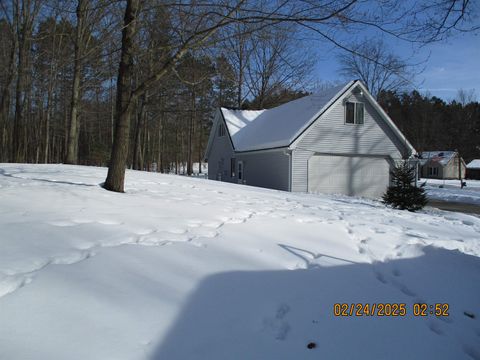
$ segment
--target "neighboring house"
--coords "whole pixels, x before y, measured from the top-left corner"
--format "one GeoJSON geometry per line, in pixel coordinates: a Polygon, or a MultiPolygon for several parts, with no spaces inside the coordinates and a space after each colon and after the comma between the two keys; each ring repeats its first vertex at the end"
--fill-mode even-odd
{"type": "Polygon", "coordinates": [[[480,180],[480,159],[475,159],[466,165],[467,170],[466,171],[466,178],[471,179],[476,179],[480,180]]]}
{"type": "MultiPolygon", "coordinates": [[[[459,179],[459,161],[457,152],[453,151],[431,151],[427,152],[422,152],[420,156],[421,176],[425,178],[446,179],[459,179]]],[[[466,165],[462,157],[460,159],[460,175],[463,180],[465,177],[466,165]]]]}
{"type": "Polygon", "coordinates": [[[231,110],[222,108],[217,111],[206,150],[205,159],[208,163],[210,179],[296,192],[327,193],[338,193],[369,197],[378,197],[382,195],[390,183],[390,171],[397,160],[416,152],[360,81],[356,80],[319,93],[301,98],[268,110],[250,111],[231,110]]]}

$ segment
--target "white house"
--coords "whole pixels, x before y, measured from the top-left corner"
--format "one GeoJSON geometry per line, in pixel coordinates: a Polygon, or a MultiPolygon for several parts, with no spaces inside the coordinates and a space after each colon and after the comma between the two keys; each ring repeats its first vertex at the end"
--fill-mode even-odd
{"type": "Polygon", "coordinates": [[[454,151],[428,151],[420,153],[421,176],[425,178],[448,179],[465,179],[466,165],[463,158],[459,157],[458,153],[454,151]]]}
{"type": "Polygon", "coordinates": [[[209,169],[209,179],[250,185],[295,192],[335,193],[376,198],[382,195],[390,182],[390,171],[396,161],[414,154],[415,150],[371,95],[362,82],[356,80],[313,95],[307,96],[268,110],[250,111],[231,110],[224,108],[218,109],[214,118],[205,156],[209,169]]]}

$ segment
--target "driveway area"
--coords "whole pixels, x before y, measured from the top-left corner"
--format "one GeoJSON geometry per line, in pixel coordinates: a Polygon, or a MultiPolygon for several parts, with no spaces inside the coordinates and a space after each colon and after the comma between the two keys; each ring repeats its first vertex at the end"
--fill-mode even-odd
{"type": "Polygon", "coordinates": [[[428,206],[434,207],[442,210],[460,212],[469,214],[473,214],[480,215],[480,206],[472,204],[446,201],[434,199],[430,199],[428,202],[428,206]]]}

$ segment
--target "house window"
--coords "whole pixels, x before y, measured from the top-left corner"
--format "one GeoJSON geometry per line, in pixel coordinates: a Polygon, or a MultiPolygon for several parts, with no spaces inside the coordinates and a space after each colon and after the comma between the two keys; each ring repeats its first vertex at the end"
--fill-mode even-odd
{"type": "Polygon", "coordinates": [[[234,177],[235,177],[235,158],[231,158],[231,170],[230,168],[231,175],[229,176],[234,177]]]}
{"type": "Polygon", "coordinates": [[[345,113],[346,111],[346,116],[345,120],[346,124],[364,124],[364,103],[348,102],[345,105],[346,108],[345,113]]]}
{"type": "Polygon", "coordinates": [[[238,163],[238,180],[243,180],[243,163],[244,162],[240,161],[238,163]]]}
{"type": "Polygon", "coordinates": [[[219,124],[218,131],[218,136],[221,137],[225,136],[226,135],[226,131],[224,126],[223,124],[219,124]]]}
{"type": "Polygon", "coordinates": [[[438,168],[436,167],[428,167],[428,175],[431,176],[438,176],[438,168]]]}

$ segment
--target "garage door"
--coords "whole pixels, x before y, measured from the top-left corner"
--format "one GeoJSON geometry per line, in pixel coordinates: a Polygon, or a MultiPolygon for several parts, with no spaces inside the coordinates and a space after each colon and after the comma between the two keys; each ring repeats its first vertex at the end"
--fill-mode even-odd
{"type": "Polygon", "coordinates": [[[358,157],[344,156],[314,155],[309,159],[308,168],[308,191],[314,193],[337,193],[354,196],[360,196],[374,198],[382,196],[389,184],[389,165],[386,159],[374,157],[358,157]]]}

